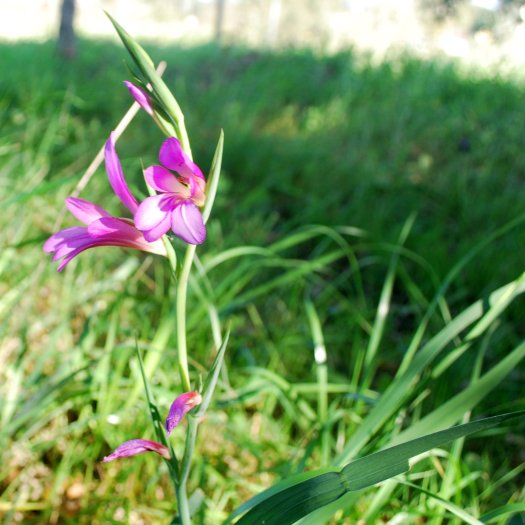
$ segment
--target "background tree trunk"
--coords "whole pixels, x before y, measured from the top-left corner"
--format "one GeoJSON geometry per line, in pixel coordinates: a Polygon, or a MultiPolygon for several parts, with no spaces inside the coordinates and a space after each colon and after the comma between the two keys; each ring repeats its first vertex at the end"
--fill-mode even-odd
{"type": "Polygon", "coordinates": [[[74,21],[75,7],[76,0],[62,0],[60,15],[60,24],[58,42],[58,52],[64,57],[68,59],[73,59],[76,54],[76,41],[74,27],[74,21]]]}
{"type": "Polygon", "coordinates": [[[225,4],[226,0],[217,0],[216,9],[215,39],[220,42],[222,37],[224,18],[225,4]]]}

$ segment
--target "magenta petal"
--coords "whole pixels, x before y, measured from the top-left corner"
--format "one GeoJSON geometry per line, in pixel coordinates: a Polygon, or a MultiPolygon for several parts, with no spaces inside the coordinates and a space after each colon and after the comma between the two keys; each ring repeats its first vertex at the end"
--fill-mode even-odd
{"type": "Polygon", "coordinates": [[[88,227],[88,232],[91,237],[95,239],[99,246],[108,245],[126,247],[135,249],[163,256],[167,256],[166,249],[162,241],[148,242],[145,238],[143,233],[134,226],[132,220],[110,217],[102,218],[92,223],[88,227]]]}
{"type": "Polygon", "coordinates": [[[77,251],[85,249],[93,245],[97,241],[92,238],[89,235],[86,228],[82,228],[83,232],[78,235],[69,239],[63,241],[57,245],[52,260],[55,261],[68,256],[77,251]]]}
{"type": "Polygon", "coordinates": [[[182,169],[191,162],[183,150],[180,141],[174,137],[170,137],[164,141],[160,148],[159,157],[160,162],[166,167],[174,171],[181,172],[178,170],[182,169]]]}
{"type": "Polygon", "coordinates": [[[93,222],[87,228],[89,235],[95,238],[106,237],[110,236],[116,238],[120,238],[123,242],[128,241],[133,241],[142,236],[141,232],[134,227],[132,223],[127,221],[128,220],[112,217],[106,217],[93,222]]]}
{"type": "Polygon", "coordinates": [[[194,392],[188,392],[181,395],[176,398],[171,405],[169,413],[165,423],[165,427],[169,436],[173,430],[180,422],[187,412],[202,402],[202,397],[198,392],[192,391],[194,392]]]}
{"type": "Polygon", "coordinates": [[[170,215],[167,215],[159,224],[152,228],[143,232],[144,237],[147,241],[151,243],[156,242],[160,242],[161,237],[167,233],[170,228],[171,220],[170,215]]]}
{"type": "Polygon", "coordinates": [[[141,439],[134,439],[123,443],[114,451],[109,455],[103,458],[102,462],[108,462],[119,458],[132,456],[151,451],[158,453],[166,459],[170,459],[169,449],[164,445],[153,441],[141,439]]]}
{"type": "Polygon", "coordinates": [[[69,197],[66,200],[66,205],[69,211],[80,221],[87,225],[96,220],[103,217],[108,217],[111,215],[105,209],[91,202],[79,198],[69,197]]]}
{"type": "Polygon", "coordinates": [[[197,206],[190,201],[186,201],[179,204],[173,211],[171,217],[171,228],[174,234],[189,244],[199,244],[203,243],[206,237],[206,230],[201,213],[197,206]]]}
{"type": "Polygon", "coordinates": [[[60,272],[72,259],[85,250],[96,247],[105,246],[127,247],[155,254],[166,256],[166,249],[162,241],[152,242],[147,242],[142,232],[135,228],[130,220],[108,217],[103,217],[91,223],[87,228],[78,226],[61,230],[49,238],[44,245],[44,251],[48,253],[54,252],[52,261],[62,260],[57,267],[60,272]]]}
{"type": "Polygon", "coordinates": [[[175,193],[183,198],[187,198],[190,197],[190,189],[179,182],[174,174],[162,166],[155,165],[149,167],[144,170],[144,174],[147,184],[157,191],[164,192],[175,193]]]}
{"type": "Polygon", "coordinates": [[[166,167],[184,176],[189,177],[195,176],[204,179],[204,176],[199,168],[185,153],[178,139],[174,137],[171,137],[166,140],[163,143],[160,150],[159,157],[160,162],[166,167]]]}
{"type": "Polygon", "coordinates": [[[135,226],[140,230],[144,232],[149,231],[156,228],[162,224],[161,230],[166,226],[165,231],[156,238],[160,238],[170,227],[169,219],[171,211],[176,204],[176,199],[169,194],[160,194],[145,199],[139,206],[134,217],[135,226]],[[168,220],[167,227],[165,221],[168,220]]]}
{"type": "Polygon", "coordinates": [[[142,89],[128,81],[123,82],[128,89],[130,93],[135,100],[149,115],[153,115],[153,109],[149,95],[142,89]]]}
{"type": "Polygon", "coordinates": [[[59,231],[46,240],[43,247],[44,252],[51,253],[57,250],[60,246],[79,238],[87,236],[87,228],[79,226],[75,226],[73,227],[64,229],[59,231]]]}
{"type": "Polygon", "coordinates": [[[131,193],[126,183],[118,156],[116,152],[114,141],[114,132],[112,132],[105,146],[105,163],[109,181],[115,193],[126,207],[134,214],[138,207],[138,203],[135,198],[131,193]]]}
{"type": "Polygon", "coordinates": [[[44,245],[44,251],[48,252],[55,252],[51,260],[55,261],[63,259],[58,266],[58,271],[61,271],[76,255],[89,248],[95,246],[100,245],[98,241],[92,238],[88,233],[86,227],[72,227],[58,232],[48,239],[44,245]]]}

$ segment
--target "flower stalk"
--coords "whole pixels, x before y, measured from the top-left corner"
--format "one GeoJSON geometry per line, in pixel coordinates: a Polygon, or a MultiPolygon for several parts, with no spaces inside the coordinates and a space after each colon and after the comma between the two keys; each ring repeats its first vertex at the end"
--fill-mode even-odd
{"type": "Polygon", "coordinates": [[[177,286],[176,302],[177,332],[177,344],[179,372],[181,379],[183,390],[191,390],[189,375],[187,352],[186,321],[187,294],[189,278],[192,265],[196,250],[196,245],[187,245],[177,286]]]}
{"type": "MultiPolygon", "coordinates": [[[[150,116],[168,137],[161,146],[158,164],[145,168],[144,175],[150,196],[139,202],[128,187],[115,147],[117,135],[114,131],[106,142],[104,153],[108,180],[113,191],[132,217],[115,217],[98,205],[74,196],[67,199],[67,209],[84,225],[64,229],[51,236],[44,245],[44,251],[53,254],[53,260],[60,261],[57,269],[61,270],[78,254],[93,247],[114,246],[136,249],[166,257],[172,271],[176,293],[177,360],[183,393],[174,400],[163,426],[148,384],[148,377],[159,360],[148,361],[146,368],[137,348],[137,353],[149,409],[157,440],[136,438],[125,441],[101,460],[105,463],[139,454],[154,452],[165,460],[175,491],[178,504],[179,522],[183,525],[191,525],[191,514],[187,488],[199,425],[209,405],[218,380],[229,335],[224,338],[206,377],[202,392],[192,391],[188,362],[187,333],[187,299],[190,274],[196,255],[196,246],[206,240],[206,223],[210,215],[219,182],[223,145],[223,135],[221,131],[207,182],[199,167],[193,162],[189,139],[184,123],[184,116],[176,100],[154,68],[153,63],[145,51],[116,21],[109,17],[139,70],[135,79],[138,85],[125,81],[126,86],[137,103],[150,116]],[[187,414],[188,425],[182,458],[178,459],[168,437],[187,414]],[[184,257],[180,268],[168,231],[187,244],[184,257]]],[[[216,339],[221,340],[219,327],[214,334],[216,339]]]]}

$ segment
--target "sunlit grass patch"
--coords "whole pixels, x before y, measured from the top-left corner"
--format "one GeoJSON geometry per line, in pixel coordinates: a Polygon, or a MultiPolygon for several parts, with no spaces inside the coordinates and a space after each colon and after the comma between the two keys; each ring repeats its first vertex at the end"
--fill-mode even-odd
{"type": "MultiPolygon", "coordinates": [[[[151,50],[170,61],[166,77],[187,109],[197,157],[209,165],[220,122],[227,134],[224,177],[209,228],[210,245],[204,245],[190,282],[188,317],[190,369],[194,380],[205,376],[209,353],[217,348],[217,329],[232,323],[226,371],[220,378],[218,400],[203,422],[189,488],[207,495],[199,515],[204,523],[219,523],[237,506],[276,481],[308,469],[337,464],[471,417],[523,409],[523,331],[520,323],[523,281],[511,281],[521,274],[523,138],[519,130],[523,89],[518,84],[477,77],[470,80],[448,65],[419,62],[406,58],[374,67],[346,52],[326,59],[309,52],[256,53],[211,47],[151,50]],[[509,285],[490,300],[489,292],[509,285]]],[[[151,255],[97,249],[85,253],[58,276],[42,251],[42,243],[54,230],[58,211],[127,105],[119,50],[106,44],[84,42],[79,61],[68,66],[57,61],[49,45],[4,46],[0,61],[14,73],[1,79],[0,189],[3,205],[0,264],[0,407],[1,426],[0,511],[5,522],[167,522],[175,512],[165,468],[146,457],[101,468],[101,459],[138,429],[152,439],[135,348],[140,349],[159,407],[165,412],[179,387],[173,300],[169,271],[154,265],[151,255]],[[14,66],[21,58],[28,64],[24,75],[14,66]]],[[[519,424],[482,441],[461,442],[426,455],[406,477],[384,483],[378,490],[355,493],[336,509],[336,521],[462,523],[458,508],[477,518],[500,506],[502,524],[510,516],[521,520],[515,506],[524,500],[519,424]]],[[[139,166],[154,162],[161,134],[150,133],[143,115],[137,116],[121,144],[132,187],[145,196],[139,166]]],[[[85,193],[111,209],[107,180],[100,168],[85,193]]]]}

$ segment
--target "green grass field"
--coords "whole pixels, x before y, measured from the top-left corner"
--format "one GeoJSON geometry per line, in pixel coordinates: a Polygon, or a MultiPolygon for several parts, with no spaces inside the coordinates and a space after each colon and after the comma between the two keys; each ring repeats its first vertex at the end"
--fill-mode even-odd
{"type": "MultiPolygon", "coordinates": [[[[205,495],[195,523],[220,524],[237,505],[284,477],[367,454],[411,435],[413,424],[421,434],[479,417],[524,409],[523,280],[525,154],[525,86],[516,80],[483,75],[446,64],[400,56],[378,65],[349,51],[326,57],[304,50],[270,52],[208,46],[192,48],[146,47],[155,59],[169,62],[164,78],[184,110],[196,162],[207,172],[221,127],[225,133],[223,173],[205,244],[198,249],[199,263],[190,283],[188,314],[190,365],[194,379],[205,373],[220,330],[231,325],[230,342],[216,400],[201,427],[189,491],[205,495]],[[328,366],[315,365],[314,347],[326,346],[328,366]],[[488,294],[511,282],[497,300],[488,294]]],[[[100,460],[125,439],[153,436],[135,352],[136,340],[143,353],[158,406],[164,414],[180,386],[176,365],[174,304],[169,272],[152,256],[111,248],[86,251],[59,274],[42,250],[67,197],[132,101],[121,81],[129,77],[122,48],[106,42],[82,41],[76,62],[59,61],[51,43],[0,44],[0,201],[3,206],[0,235],[0,517],[3,523],[169,523],[177,508],[165,468],[148,455],[105,465],[100,460]]],[[[434,451],[417,462],[410,473],[371,489],[357,491],[325,515],[314,515],[303,523],[466,523],[470,523],[525,524],[525,445],[522,420],[434,451]]],[[[154,163],[163,137],[143,112],[134,119],[117,145],[126,175],[136,194],[147,195],[139,166],[154,163]]],[[[118,205],[101,167],[81,195],[119,215],[118,205]]],[[[175,430],[175,450],[184,432],[175,430]]],[[[63,225],[75,224],[69,215],[63,225]]]]}

